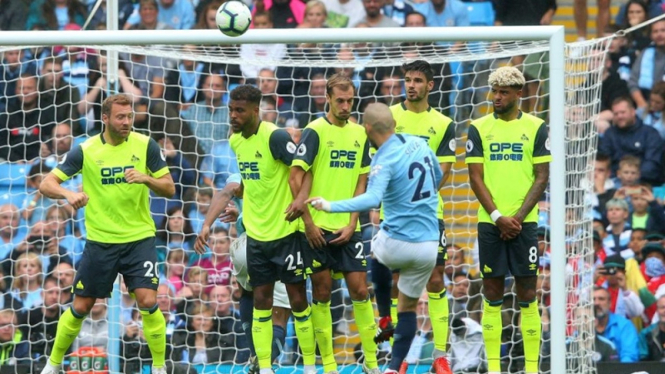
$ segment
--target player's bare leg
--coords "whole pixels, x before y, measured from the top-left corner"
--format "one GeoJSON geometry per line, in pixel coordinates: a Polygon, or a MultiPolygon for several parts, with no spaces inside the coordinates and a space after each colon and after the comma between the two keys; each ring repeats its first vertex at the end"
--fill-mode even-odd
{"type": "Polygon", "coordinates": [[[344,275],[348,290],[353,304],[354,316],[358,327],[361,340],[361,344],[365,360],[363,366],[366,373],[371,374],[380,373],[377,361],[377,344],[374,340],[377,332],[377,328],[374,316],[374,310],[369,296],[367,284],[367,273],[358,271],[356,272],[345,272],[344,275]]]}
{"type": "MultiPolygon", "coordinates": [[[[306,293],[306,283],[304,281],[291,284],[286,284],[286,288],[293,314],[296,333],[300,348],[303,355],[304,373],[307,374],[316,373],[315,363],[316,359],[316,344],[312,320],[312,310],[309,305],[306,293]]],[[[256,323],[256,315],[254,320],[256,323]]]]}
{"type": "Polygon", "coordinates": [[[310,275],[312,283],[312,317],[314,325],[314,333],[321,357],[323,366],[323,373],[335,373],[337,370],[337,364],[335,360],[333,348],[333,323],[330,308],[332,284],[332,278],[329,268],[316,272],[310,275]]]}
{"type": "Polygon", "coordinates": [[[603,37],[605,31],[605,27],[610,23],[610,16],[611,18],[610,9],[610,0],[598,0],[597,2],[598,10],[596,28],[596,34],[598,38],[603,37]]]}
{"type": "Polygon", "coordinates": [[[432,366],[435,374],[450,374],[452,373],[446,358],[446,353],[449,329],[449,306],[447,292],[443,279],[444,279],[445,264],[435,266],[426,287],[429,299],[428,305],[428,309],[432,326],[434,341],[434,348],[433,355],[434,361],[432,366]]]}
{"type": "Polygon", "coordinates": [[[488,374],[497,374],[501,372],[500,358],[502,326],[501,312],[503,302],[505,278],[504,276],[489,278],[483,278],[484,307],[481,324],[483,331],[483,335],[488,363],[488,374]]]}
{"type": "Polygon", "coordinates": [[[530,276],[526,277],[516,277],[515,281],[517,297],[521,312],[521,329],[524,342],[525,364],[525,370],[527,374],[533,374],[538,373],[542,327],[541,322],[536,294],[537,276],[530,276]]]}
{"type": "Polygon", "coordinates": [[[587,39],[587,27],[588,17],[587,0],[574,0],[574,18],[576,26],[578,38],[583,39],[587,39]]]}

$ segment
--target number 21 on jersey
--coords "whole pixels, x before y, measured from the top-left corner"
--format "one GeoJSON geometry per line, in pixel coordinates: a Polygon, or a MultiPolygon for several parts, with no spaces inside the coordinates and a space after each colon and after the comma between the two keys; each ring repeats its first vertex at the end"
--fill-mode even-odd
{"type": "Polygon", "coordinates": [[[416,202],[423,199],[429,198],[437,190],[436,179],[433,168],[433,162],[427,155],[424,159],[424,163],[416,161],[410,164],[408,172],[408,178],[411,180],[418,178],[416,187],[411,202],[416,202]],[[430,190],[428,186],[425,186],[426,179],[428,174],[431,176],[433,190],[430,190]],[[422,189],[426,188],[426,190],[422,189]]]}

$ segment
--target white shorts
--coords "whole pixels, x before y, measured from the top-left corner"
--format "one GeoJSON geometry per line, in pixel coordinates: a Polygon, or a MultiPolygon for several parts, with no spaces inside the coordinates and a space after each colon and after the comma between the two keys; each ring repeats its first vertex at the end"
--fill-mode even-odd
{"type": "MultiPolygon", "coordinates": [[[[235,276],[238,283],[242,288],[248,291],[252,291],[252,287],[249,283],[249,275],[247,269],[247,250],[246,252],[247,237],[246,233],[242,233],[237,239],[232,242],[230,249],[231,260],[233,265],[233,275],[235,276]]],[[[291,309],[285,285],[281,282],[277,281],[274,286],[273,301],[273,306],[289,309],[291,309]]]]}
{"type": "Polygon", "coordinates": [[[400,277],[397,285],[400,292],[411,298],[419,299],[426,286],[428,281],[435,266],[439,245],[438,241],[415,242],[408,242],[390,238],[385,231],[380,230],[377,235],[373,238],[372,245],[372,249],[373,257],[392,270],[400,269],[400,277]]]}

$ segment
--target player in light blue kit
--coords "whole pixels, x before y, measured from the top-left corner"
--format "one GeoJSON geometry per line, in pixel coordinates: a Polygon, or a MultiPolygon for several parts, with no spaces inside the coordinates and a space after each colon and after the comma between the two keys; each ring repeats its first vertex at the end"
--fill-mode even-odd
{"type": "Polygon", "coordinates": [[[380,230],[372,242],[373,255],[377,260],[391,269],[400,269],[398,305],[398,323],[395,330],[392,356],[387,373],[398,373],[408,352],[416,332],[416,306],[435,265],[438,250],[439,228],[437,219],[438,187],[442,174],[436,156],[429,147],[426,141],[417,137],[395,133],[395,122],[388,107],[380,103],[373,103],[368,106],[364,114],[364,124],[369,140],[378,150],[372,161],[368,187],[365,193],[354,198],[330,203],[323,198],[317,197],[307,200],[317,209],[329,212],[358,212],[376,208],[382,203],[385,217],[380,230]]]}
{"type": "MultiPolygon", "coordinates": [[[[247,238],[242,220],[242,196],[243,188],[240,174],[233,174],[228,177],[225,187],[215,193],[202,227],[195,243],[195,250],[200,254],[205,253],[210,234],[210,228],[219,216],[223,222],[236,222],[237,239],[232,243],[230,253],[233,266],[233,274],[236,278],[241,289],[242,293],[239,303],[239,309],[242,325],[251,352],[249,374],[258,374],[259,370],[251,332],[253,312],[253,301],[252,288],[249,284],[249,276],[247,270],[246,244],[247,238]],[[231,201],[235,204],[236,209],[227,208],[231,201]]],[[[273,363],[281,353],[285,343],[286,331],[286,325],[290,316],[290,306],[285,286],[282,282],[276,282],[273,294],[273,338],[272,359],[273,363]]]]}

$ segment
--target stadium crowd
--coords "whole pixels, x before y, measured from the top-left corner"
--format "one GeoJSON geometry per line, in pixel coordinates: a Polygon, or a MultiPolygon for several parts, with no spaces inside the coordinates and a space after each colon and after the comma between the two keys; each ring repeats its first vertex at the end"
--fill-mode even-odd
{"type": "MultiPolygon", "coordinates": [[[[152,196],[151,209],[157,229],[160,283],[157,302],[167,321],[168,359],[177,364],[247,363],[249,352],[237,311],[238,290],[231,272],[229,248],[236,236],[235,225],[217,224],[212,233],[207,254],[198,256],[192,249],[215,189],[221,189],[238,169],[229,141],[227,93],[240,83],[256,84],[263,94],[260,117],[287,129],[297,144],[302,127],[324,114],[326,77],[336,71],[352,77],[358,93],[354,117],[357,121],[369,102],[399,103],[405,89],[399,67],[331,68],[203,62],[131,53],[120,53],[118,89],[134,98],[135,131],[148,133],[161,145],[177,189],[171,200],[152,196]]],[[[4,49],[0,71],[0,268],[0,365],[38,361],[49,354],[59,315],[71,301],[74,274],[85,244],[86,233],[82,211],[40,195],[36,189],[42,179],[74,145],[101,131],[101,102],[109,95],[106,51],[64,46],[49,48],[4,49]]],[[[580,118],[574,107],[568,108],[567,121],[592,121],[600,133],[593,182],[595,264],[569,259],[571,273],[580,267],[593,268],[597,360],[602,361],[665,361],[665,164],[664,155],[665,124],[665,20],[613,40],[607,55],[599,50],[591,63],[603,64],[600,114],[596,119],[580,118]]],[[[458,0],[405,1],[401,0],[254,0],[251,5],[254,28],[415,27],[472,25],[466,3],[458,0]]],[[[445,277],[451,312],[451,365],[454,371],[482,369],[483,342],[480,325],[482,299],[478,271],[473,266],[474,250],[449,243],[445,277]]],[[[0,30],[57,30],[77,32],[106,29],[106,1],[92,14],[95,0],[1,0],[0,5],[0,30]]],[[[215,14],[221,2],[213,0],[119,0],[120,17],[118,28],[127,30],[216,29],[215,14]]],[[[325,58],[361,62],[380,57],[389,46],[358,43],[353,45],[259,44],[204,50],[198,46],[184,46],[183,51],[229,54],[238,60],[325,58]]],[[[127,373],[139,373],[151,357],[140,331],[141,317],[131,296],[124,290],[121,303],[123,369],[127,373]]],[[[486,20],[486,25],[549,25],[556,11],[556,0],[493,1],[495,18],[486,20]]],[[[541,260],[538,293],[542,308],[544,341],[549,340],[549,242],[547,202],[543,200],[539,231],[541,260]]],[[[598,36],[607,36],[664,12],[660,1],[631,0],[624,3],[615,23],[604,22],[598,36]]],[[[108,346],[107,300],[99,299],[71,350],[108,346]]],[[[449,113],[460,99],[448,94],[454,90],[450,65],[435,64],[435,87],[429,99],[433,107],[449,113]]],[[[418,311],[420,331],[406,360],[411,363],[428,363],[432,347],[426,292],[418,311]]],[[[332,300],[336,334],[351,334],[350,299],[343,283],[336,281],[332,300]]],[[[504,301],[504,349],[519,349],[517,302],[509,292],[504,301]]],[[[464,43],[426,45],[399,44],[400,57],[415,57],[425,50],[458,51],[464,43]]],[[[537,97],[543,76],[526,71],[529,95],[537,97]]],[[[297,360],[295,339],[288,339],[283,364],[297,360]]],[[[372,215],[361,218],[367,241],[378,218],[372,215]]],[[[459,120],[460,113],[452,113],[458,121],[458,134],[463,136],[467,120],[459,120]]],[[[79,190],[80,177],[65,182],[68,189],[79,190]]],[[[523,111],[537,111],[537,104],[525,99],[523,111]]],[[[543,344],[543,360],[549,359],[548,344],[543,344]]],[[[383,344],[382,356],[391,348],[383,344]]],[[[571,238],[581,234],[569,229],[571,238]]],[[[295,336],[290,323],[289,337],[295,336]]]]}

